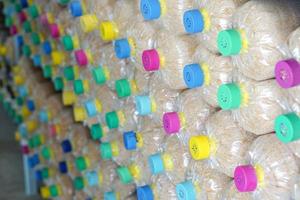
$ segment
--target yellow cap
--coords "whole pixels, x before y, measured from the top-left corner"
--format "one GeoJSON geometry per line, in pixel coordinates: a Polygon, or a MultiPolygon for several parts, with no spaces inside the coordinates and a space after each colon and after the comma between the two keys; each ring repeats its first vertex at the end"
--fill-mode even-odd
{"type": "Polygon", "coordinates": [[[74,106],[73,109],[74,120],[77,122],[81,122],[85,120],[87,115],[86,116],[86,112],[84,108],[85,107],[78,106],[74,106]]]}
{"type": "Polygon", "coordinates": [[[30,120],[26,122],[25,122],[28,132],[32,133],[32,132],[36,130],[38,126],[38,122],[34,120],[30,120]]]}
{"type": "Polygon", "coordinates": [[[1,44],[0,49],[0,55],[5,56],[7,54],[7,50],[6,46],[2,46],[1,44]]]}
{"type": "Polygon", "coordinates": [[[40,190],[42,198],[47,199],[51,198],[50,197],[50,191],[48,187],[41,187],[41,190],[40,190]]]}
{"type": "Polygon", "coordinates": [[[99,113],[102,112],[102,104],[100,100],[96,99],[95,99],[94,103],[95,103],[96,108],[99,113]]]}
{"type": "Polygon", "coordinates": [[[25,119],[30,116],[31,113],[27,107],[28,106],[23,105],[21,109],[21,114],[24,119],[25,119]]]}
{"type": "Polygon", "coordinates": [[[19,75],[15,75],[14,78],[14,83],[19,86],[20,85],[24,84],[25,80],[23,76],[19,75]]]}
{"type": "Polygon", "coordinates": [[[17,65],[15,65],[12,69],[13,73],[15,74],[19,74],[21,71],[21,67],[17,65]]]}
{"type": "Polygon", "coordinates": [[[63,52],[57,51],[53,51],[51,54],[52,62],[54,65],[58,65],[62,64],[63,60],[64,60],[64,56],[63,52]]]}
{"type": "Polygon", "coordinates": [[[210,155],[210,144],[209,139],[207,136],[201,135],[202,136],[198,135],[200,136],[194,136],[190,138],[189,143],[189,147],[190,153],[193,158],[193,159],[198,160],[205,159],[209,157],[210,155]]]}
{"type": "Polygon", "coordinates": [[[110,21],[105,21],[100,24],[100,35],[102,40],[107,41],[111,41],[117,39],[118,37],[119,32],[118,29],[117,25],[114,22],[110,21]]]}
{"type": "Polygon", "coordinates": [[[66,106],[73,105],[75,103],[76,99],[76,97],[74,93],[72,92],[74,91],[63,91],[63,95],[62,96],[63,100],[63,104],[66,106]]]}
{"type": "Polygon", "coordinates": [[[16,141],[20,141],[21,137],[19,132],[17,131],[15,134],[15,139],[16,141]]]}
{"type": "Polygon", "coordinates": [[[90,32],[96,29],[98,24],[98,20],[96,15],[92,14],[86,14],[88,15],[84,15],[80,17],[80,24],[82,29],[84,33],[90,32]]]}

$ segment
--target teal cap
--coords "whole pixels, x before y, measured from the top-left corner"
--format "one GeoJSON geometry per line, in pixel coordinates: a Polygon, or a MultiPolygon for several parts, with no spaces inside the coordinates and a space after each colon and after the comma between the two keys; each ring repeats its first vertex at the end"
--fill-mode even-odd
{"type": "Polygon", "coordinates": [[[105,77],[104,69],[101,67],[96,67],[98,68],[94,68],[92,71],[92,74],[95,82],[97,83],[95,84],[101,85],[105,84],[106,80],[106,75],[105,77]]]}
{"type": "Polygon", "coordinates": [[[75,159],[75,163],[76,167],[79,171],[83,171],[83,170],[87,169],[87,164],[85,158],[81,156],[82,157],[78,157],[75,159]]]}
{"type": "Polygon", "coordinates": [[[196,192],[193,183],[189,180],[184,182],[183,182],[176,185],[176,194],[178,199],[181,200],[196,200],[196,192]]]}
{"type": "Polygon", "coordinates": [[[224,110],[230,110],[239,108],[241,104],[242,98],[241,92],[239,87],[237,84],[233,83],[228,83],[230,84],[224,84],[219,87],[217,94],[218,102],[220,107],[224,110]]]}
{"type": "Polygon", "coordinates": [[[84,179],[81,177],[76,177],[74,180],[73,184],[76,191],[77,190],[82,190],[84,187],[84,179]]]}
{"type": "Polygon", "coordinates": [[[122,98],[127,97],[131,95],[131,87],[129,81],[126,79],[120,79],[122,80],[117,80],[115,83],[115,89],[119,98],[122,98]]]}
{"type": "Polygon", "coordinates": [[[110,143],[108,142],[104,142],[106,143],[101,143],[100,146],[100,150],[101,156],[103,160],[109,160],[113,157],[112,152],[112,148],[110,143]]]}
{"type": "Polygon", "coordinates": [[[60,77],[56,77],[53,82],[55,90],[56,91],[62,91],[64,87],[63,79],[60,77]]]}
{"type": "Polygon", "coordinates": [[[93,140],[98,140],[102,138],[103,134],[102,126],[99,124],[94,124],[91,126],[90,133],[93,140]]]}
{"type": "Polygon", "coordinates": [[[119,119],[118,117],[117,112],[114,111],[106,113],[105,118],[106,119],[106,123],[110,130],[111,129],[118,128],[119,126],[119,119]]]}
{"type": "Polygon", "coordinates": [[[123,184],[130,184],[133,180],[133,178],[128,168],[126,167],[118,167],[116,170],[119,178],[123,184]]]}
{"type": "Polygon", "coordinates": [[[240,34],[237,30],[233,29],[229,29],[231,30],[226,30],[219,32],[217,40],[217,43],[219,51],[223,56],[228,56],[235,55],[239,54],[242,48],[242,40],[240,34]]]}
{"type": "Polygon", "coordinates": [[[294,113],[287,113],[289,114],[279,115],[275,120],[275,129],[276,135],[280,141],[284,142],[282,143],[287,143],[295,141],[299,139],[300,139],[300,118],[294,113]]]}
{"type": "Polygon", "coordinates": [[[63,73],[65,78],[70,81],[75,79],[75,74],[73,66],[68,66],[63,69],[63,73]]]}
{"type": "Polygon", "coordinates": [[[74,90],[75,94],[79,95],[84,93],[84,85],[82,80],[75,80],[73,83],[74,90]]]}

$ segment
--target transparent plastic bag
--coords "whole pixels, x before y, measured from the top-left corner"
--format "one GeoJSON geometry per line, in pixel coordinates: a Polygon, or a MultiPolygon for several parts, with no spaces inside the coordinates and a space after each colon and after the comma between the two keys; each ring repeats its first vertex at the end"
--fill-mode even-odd
{"type": "Polygon", "coordinates": [[[96,168],[99,164],[101,159],[100,154],[99,148],[99,144],[100,143],[89,140],[87,144],[83,147],[82,151],[82,155],[85,159],[87,163],[87,167],[91,169],[96,168]]]}
{"type": "Polygon", "coordinates": [[[224,173],[229,176],[233,177],[233,171],[236,165],[244,164],[246,162],[245,157],[247,151],[255,137],[250,133],[248,133],[240,128],[234,121],[229,111],[219,111],[211,116],[207,121],[205,125],[205,135],[200,135],[191,137],[189,144],[190,152],[194,160],[201,160],[208,159],[207,161],[211,166],[219,171],[224,173]]]}
{"type": "Polygon", "coordinates": [[[73,155],[80,155],[82,150],[86,145],[88,142],[88,130],[80,124],[74,124],[70,127],[70,131],[68,137],[72,145],[72,151],[73,155]]]}
{"type": "Polygon", "coordinates": [[[253,199],[251,195],[251,193],[242,193],[238,192],[234,183],[234,181],[230,182],[232,183],[229,183],[224,191],[224,194],[222,199],[225,200],[251,200],[253,199]]]}
{"type": "Polygon", "coordinates": [[[141,94],[145,94],[149,92],[150,82],[152,73],[151,75],[150,73],[137,69],[135,69],[134,72],[134,78],[136,85],[138,89],[138,93],[141,94]]]}

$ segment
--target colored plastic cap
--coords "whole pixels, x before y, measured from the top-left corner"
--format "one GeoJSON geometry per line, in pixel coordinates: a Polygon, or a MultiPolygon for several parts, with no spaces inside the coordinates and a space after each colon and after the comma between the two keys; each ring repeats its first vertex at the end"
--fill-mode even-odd
{"type": "Polygon", "coordinates": [[[140,200],[154,200],[154,196],[151,188],[149,185],[144,185],[146,186],[139,187],[138,186],[136,191],[137,195],[137,199],[140,200]]]}
{"type": "Polygon", "coordinates": [[[239,192],[251,192],[256,190],[258,181],[257,178],[255,168],[251,165],[245,165],[243,166],[239,166],[235,168],[234,175],[234,182],[236,187],[239,192]]]}
{"type": "Polygon", "coordinates": [[[66,36],[63,36],[61,40],[65,50],[68,51],[72,51],[74,48],[72,37],[68,35],[64,35],[66,36]]]}
{"type": "Polygon", "coordinates": [[[275,120],[275,129],[276,135],[279,139],[281,141],[284,143],[287,143],[295,141],[299,139],[300,139],[300,118],[294,113],[290,113],[283,115],[279,115],[275,120]]]}
{"type": "Polygon", "coordinates": [[[176,194],[178,199],[181,200],[196,200],[196,192],[194,186],[192,182],[188,180],[188,181],[183,182],[176,185],[176,194]]]}
{"type": "Polygon", "coordinates": [[[55,39],[60,37],[60,33],[59,26],[56,24],[50,24],[49,27],[50,31],[50,35],[55,39]]]}
{"type": "Polygon", "coordinates": [[[191,155],[194,160],[200,160],[209,158],[210,154],[210,144],[209,139],[208,137],[203,135],[198,135],[200,136],[192,136],[189,141],[189,150],[191,155]]]}
{"type": "Polygon", "coordinates": [[[151,20],[158,19],[161,15],[161,8],[159,0],[141,0],[140,3],[140,9],[141,13],[145,20],[151,20]]]}
{"type": "Polygon", "coordinates": [[[191,65],[187,65],[184,67],[183,74],[185,83],[188,88],[194,88],[201,87],[204,83],[204,73],[200,65],[198,64],[189,64],[191,65]]]}
{"type": "Polygon", "coordinates": [[[75,79],[75,74],[73,66],[68,66],[63,69],[63,73],[65,78],[70,81],[75,79]]]}
{"type": "Polygon", "coordinates": [[[114,111],[112,112],[106,113],[105,120],[106,118],[106,122],[110,130],[111,129],[118,128],[119,126],[119,121],[117,113],[114,111]]]}
{"type": "Polygon", "coordinates": [[[117,200],[117,196],[115,192],[105,192],[104,195],[104,200],[117,200]]]}
{"type": "Polygon", "coordinates": [[[105,21],[100,24],[100,34],[103,41],[110,41],[114,40],[118,38],[118,32],[119,34],[118,28],[114,22],[106,21],[105,21]]]}
{"type": "Polygon", "coordinates": [[[170,113],[165,113],[163,116],[163,125],[164,129],[167,134],[172,134],[177,133],[179,132],[181,127],[180,122],[180,118],[177,112],[168,112],[170,113]]]}
{"type": "Polygon", "coordinates": [[[231,30],[226,30],[219,32],[217,40],[217,43],[219,51],[223,56],[228,56],[235,55],[239,54],[242,48],[242,40],[240,34],[237,30],[233,29],[229,29],[231,30]]]}
{"type": "Polygon", "coordinates": [[[94,124],[91,126],[90,133],[93,140],[98,140],[102,138],[103,134],[102,126],[99,124],[94,124]]]}
{"type": "Polygon", "coordinates": [[[290,88],[296,86],[300,84],[300,64],[294,59],[290,59],[288,60],[284,60],[280,61],[276,64],[275,71],[275,76],[278,84],[283,88],[290,88]]]}
{"type": "Polygon", "coordinates": [[[60,163],[59,161],[59,171],[64,174],[68,172],[68,170],[67,165],[65,161],[61,161],[60,163]]]}
{"type": "Polygon", "coordinates": [[[87,167],[87,165],[84,157],[77,157],[75,160],[76,168],[80,171],[82,171],[86,169],[87,167]]]}
{"type": "Polygon", "coordinates": [[[197,9],[192,9],[194,10],[189,10],[184,13],[183,20],[184,27],[186,32],[190,34],[202,32],[204,29],[204,21],[202,13],[197,9]]]}
{"type": "Polygon", "coordinates": [[[129,45],[128,39],[120,39],[115,41],[114,46],[115,53],[117,57],[117,58],[121,59],[125,59],[130,57],[131,53],[131,49],[130,44],[129,45]]]}
{"type": "Polygon", "coordinates": [[[112,148],[110,143],[108,142],[104,143],[101,143],[100,146],[100,151],[102,159],[106,160],[110,160],[111,159],[113,155],[112,154],[112,148]]]}
{"type": "Polygon", "coordinates": [[[106,77],[104,71],[105,70],[101,67],[96,67],[98,68],[94,68],[92,71],[92,74],[95,82],[97,83],[95,84],[102,85],[106,83],[106,77]]]}
{"type": "Polygon", "coordinates": [[[54,83],[53,81],[55,91],[62,91],[64,87],[63,79],[61,77],[57,77],[54,79],[54,83]]]}
{"type": "Polygon", "coordinates": [[[86,66],[87,64],[88,66],[89,61],[88,63],[88,58],[84,50],[82,49],[78,50],[75,51],[75,56],[77,64],[82,67],[86,66]]]}
{"type": "Polygon", "coordinates": [[[133,131],[128,131],[130,132],[125,132],[123,135],[123,139],[124,145],[127,150],[135,150],[137,147],[137,142],[136,133],[133,131]]]}
{"type": "Polygon", "coordinates": [[[235,109],[239,108],[241,104],[241,100],[242,98],[240,89],[238,85],[234,83],[230,83],[228,84],[224,84],[220,86],[217,93],[218,103],[220,107],[224,110],[228,110],[235,109]]]}
{"type": "Polygon", "coordinates": [[[145,70],[148,71],[155,71],[159,70],[160,66],[160,58],[158,53],[157,50],[153,49],[149,50],[145,50],[142,54],[142,62],[145,70]]]}
{"type": "Polygon", "coordinates": [[[150,169],[152,173],[153,174],[155,175],[164,172],[164,166],[162,158],[160,153],[156,153],[158,154],[151,155],[148,159],[150,169]]]}
{"type": "Polygon", "coordinates": [[[149,96],[137,96],[136,98],[135,96],[136,108],[136,109],[139,115],[144,116],[151,114],[152,112],[151,100],[149,96]]]}
{"type": "Polygon", "coordinates": [[[61,146],[64,153],[68,153],[72,151],[72,147],[71,142],[67,139],[63,141],[62,140],[61,146]]]}
{"type": "Polygon", "coordinates": [[[71,0],[70,6],[69,8],[72,16],[74,17],[78,17],[83,15],[83,11],[81,3],[79,0],[73,0],[72,2],[71,0]]]}
{"type": "Polygon", "coordinates": [[[89,117],[93,117],[93,116],[97,115],[98,112],[95,104],[93,100],[88,100],[84,102],[85,108],[89,117]]]}
{"type": "Polygon", "coordinates": [[[117,80],[115,83],[115,89],[119,98],[122,98],[127,97],[131,95],[131,87],[129,81],[126,79],[120,79],[122,80],[117,80]]]}
{"type": "Polygon", "coordinates": [[[133,177],[132,177],[128,168],[126,167],[118,167],[116,170],[119,178],[123,184],[129,184],[133,181],[133,177]]]}
{"type": "Polygon", "coordinates": [[[73,183],[75,190],[82,190],[84,187],[84,179],[81,177],[77,177],[74,179],[74,183],[73,183]]]}
{"type": "Polygon", "coordinates": [[[81,80],[75,80],[73,83],[74,90],[75,94],[79,95],[84,93],[84,88],[83,81],[81,80]]]}

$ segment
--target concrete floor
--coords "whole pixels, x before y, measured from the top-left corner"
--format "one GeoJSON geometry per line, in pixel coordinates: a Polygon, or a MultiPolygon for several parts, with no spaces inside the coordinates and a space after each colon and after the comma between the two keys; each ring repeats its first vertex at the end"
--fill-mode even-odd
{"type": "Polygon", "coordinates": [[[1,183],[0,190],[0,200],[36,200],[41,199],[37,196],[26,196],[25,191],[23,171],[23,165],[22,156],[19,148],[19,144],[14,140],[14,134],[16,129],[16,125],[11,121],[6,113],[0,105],[0,179],[1,183]]]}

